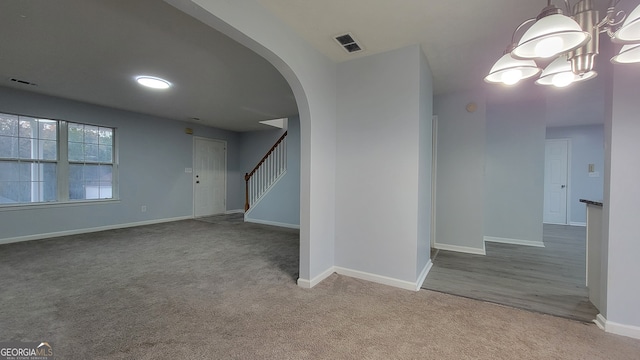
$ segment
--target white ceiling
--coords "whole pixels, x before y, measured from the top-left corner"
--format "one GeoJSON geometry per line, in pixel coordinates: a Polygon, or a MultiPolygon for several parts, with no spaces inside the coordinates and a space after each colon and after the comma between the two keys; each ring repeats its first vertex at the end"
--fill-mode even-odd
{"type": "MultiPolygon", "coordinates": [[[[194,117],[202,119],[202,123],[229,130],[242,131],[264,128],[258,121],[290,116],[297,113],[295,100],[286,81],[267,61],[230,39],[160,0],[67,0],[45,1],[2,0],[0,15],[0,86],[8,86],[133,111],[186,121],[194,117]],[[175,83],[171,90],[163,92],[145,90],[132,81],[133,77],[142,73],[164,77],[175,83]],[[39,86],[24,86],[8,80],[13,77],[33,82],[39,86]]],[[[434,79],[434,93],[440,94],[477,87],[511,40],[512,32],[523,20],[535,16],[547,3],[543,0],[439,0],[256,0],[334,62],[340,62],[420,43],[428,60],[434,79]],[[333,40],[333,36],[350,31],[364,48],[363,52],[348,54],[333,40]]]]}
{"type": "Polygon", "coordinates": [[[337,63],[414,44],[421,44],[433,74],[434,82],[434,93],[439,94],[477,87],[509,44],[513,31],[523,21],[537,15],[547,2],[543,0],[384,0],[332,0],[312,1],[290,0],[257,0],[325,55],[337,63]],[[365,50],[361,52],[349,54],[334,41],[333,37],[350,31],[365,50]]]}

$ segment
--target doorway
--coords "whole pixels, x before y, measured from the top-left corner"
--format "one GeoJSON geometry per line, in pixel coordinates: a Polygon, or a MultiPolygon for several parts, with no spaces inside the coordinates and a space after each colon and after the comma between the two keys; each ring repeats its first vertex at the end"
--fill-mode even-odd
{"type": "Polygon", "coordinates": [[[226,143],[225,141],[194,137],[194,167],[193,171],[194,191],[194,217],[201,217],[224,213],[226,209],[226,143]]]}
{"type": "Polygon", "coordinates": [[[543,218],[543,222],[547,224],[557,224],[564,225],[568,224],[567,204],[568,194],[568,172],[570,144],[570,139],[554,139],[545,141],[545,147],[544,193],[543,218]]]}

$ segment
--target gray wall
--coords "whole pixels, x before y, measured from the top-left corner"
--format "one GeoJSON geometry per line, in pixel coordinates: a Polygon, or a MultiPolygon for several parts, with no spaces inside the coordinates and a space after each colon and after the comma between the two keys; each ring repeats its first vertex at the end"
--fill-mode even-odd
{"type": "MultiPolygon", "coordinates": [[[[418,208],[419,180],[419,166],[420,142],[425,136],[420,137],[420,125],[427,119],[420,120],[421,50],[417,45],[338,64],[337,109],[338,116],[337,129],[336,205],[336,266],[410,282],[416,282],[417,266],[418,236],[418,208]]],[[[428,104],[424,104],[423,114],[429,112],[428,104]]],[[[428,69],[423,68],[425,77],[428,69]]],[[[429,81],[425,78],[425,88],[429,81]]]]}
{"type": "Polygon", "coordinates": [[[438,116],[436,194],[436,232],[435,237],[436,247],[480,253],[484,252],[483,230],[484,202],[484,175],[486,132],[486,113],[484,95],[481,91],[439,95],[434,98],[434,114],[438,116]],[[466,112],[465,106],[470,102],[476,102],[479,108],[473,113],[466,112]]]}
{"type": "Polygon", "coordinates": [[[583,126],[557,127],[551,127],[546,129],[546,139],[571,139],[570,180],[569,188],[570,194],[569,204],[570,218],[570,223],[577,225],[586,223],[586,208],[585,204],[579,202],[579,199],[589,199],[599,201],[603,199],[604,157],[604,125],[585,125],[583,126]],[[589,177],[588,164],[595,164],[595,171],[599,173],[599,177],[589,177]]]}
{"type": "MultiPolygon", "coordinates": [[[[287,171],[284,175],[257,204],[246,213],[245,218],[249,221],[292,227],[299,227],[300,223],[300,125],[298,117],[290,117],[288,121],[288,125],[286,141],[287,165],[287,171]]],[[[250,139],[258,140],[257,137],[261,137],[261,141],[256,141],[262,143],[265,139],[274,140],[265,147],[261,145],[262,153],[258,158],[259,161],[280,136],[283,131],[276,131],[277,137],[273,139],[274,134],[253,134],[247,138],[244,137],[246,133],[242,134],[243,144],[250,139]]],[[[249,165],[252,169],[255,164],[249,165]]]]}
{"type": "Polygon", "coordinates": [[[484,222],[484,235],[498,238],[542,242],[544,172],[545,102],[543,98],[535,98],[524,101],[511,101],[503,103],[488,103],[486,115],[485,179],[484,222]]]}
{"type": "Polygon", "coordinates": [[[244,174],[249,172],[253,169],[266,153],[287,129],[286,127],[282,129],[275,128],[258,131],[252,131],[239,133],[240,149],[239,158],[241,176],[244,180],[244,174]]]}
{"type": "Polygon", "coordinates": [[[133,223],[193,216],[193,189],[192,174],[185,173],[185,168],[193,168],[193,137],[185,134],[184,127],[194,128],[194,135],[227,141],[227,209],[243,208],[244,184],[238,181],[240,174],[238,159],[239,141],[237,133],[93,105],[0,87],[0,112],[21,114],[115,127],[119,150],[119,182],[120,200],[111,202],[28,207],[23,207],[12,210],[0,210],[0,240],[4,239],[133,223]],[[141,205],[147,205],[147,212],[141,213],[141,205]]]}

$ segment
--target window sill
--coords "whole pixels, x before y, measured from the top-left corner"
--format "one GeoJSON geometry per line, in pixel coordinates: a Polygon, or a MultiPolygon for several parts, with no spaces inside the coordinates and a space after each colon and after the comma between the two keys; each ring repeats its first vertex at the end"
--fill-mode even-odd
{"type": "Polygon", "coordinates": [[[121,199],[101,199],[99,200],[82,200],[61,202],[38,203],[7,205],[0,205],[0,212],[7,211],[16,211],[36,209],[66,207],[108,204],[119,203],[121,199]]]}

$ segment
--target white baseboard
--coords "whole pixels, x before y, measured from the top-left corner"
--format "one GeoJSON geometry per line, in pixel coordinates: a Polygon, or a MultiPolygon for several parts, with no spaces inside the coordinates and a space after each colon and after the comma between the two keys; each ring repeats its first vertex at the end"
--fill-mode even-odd
{"type": "MultiPolygon", "coordinates": [[[[486,252],[483,246],[483,248],[482,249],[462,246],[453,245],[437,243],[434,243],[434,247],[437,249],[442,250],[453,251],[472,254],[482,255],[486,255],[486,252]]],[[[484,247],[484,243],[483,241],[483,245],[484,247]]]]}
{"type": "Polygon", "coordinates": [[[569,225],[571,226],[575,226],[586,227],[586,222],[570,222],[569,225]]]}
{"type": "Polygon", "coordinates": [[[256,219],[254,219],[248,218],[245,214],[245,222],[255,223],[259,224],[268,225],[287,228],[296,229],[300,229],[300,225],[296,224],[292,224],[276,222],[272,221],[256,219]]]}
{"type": "Polygon", "coordinates": [[[225,214],[229,214],[244,213],[244,210],[242,209],[237,209],[233,210],[229,210],[225,211],[225,214]]]}
{"type": "Polygon", "coordinates": [[[412,291],[419,291],[426,277],[432,266],[432,262],[429,260],[415,283],[379,275],[341,267],[337,266],[332,267],[310,280],[301,278],[297,279],[297,286],[304,288],[311,288],[313,287],[334,273],[342,275],[368,281],[412,291]]]}
{"type": "Polygon", "coordinates": [[[429,259],[427,263],[422,271],[418,277],[416,284],[416,288],[415,290],[417,291],[421,289],[423,284],[426,279],[427,276],[433,265],[432,261],[429,259]]]}
{"type": "Polygon", "coordinates": [[[27,241],[44,239],[72,235],[88,233],[132,227],[170,222],[191,219],[193,219],[193,216],[184,216],[182,217],[169,218],[161,219],[157,219],[137,222],[120,224],[89,228],[78,229],[56,232],[37,234],[17,237],[0,239],[0,244],[4,244],[27,241]]]}
{"type": "Polygon", "coordinates": [[[510,244],[528,246],[536,247],[540,247],[544,248],[545,246],[542,241],[537,241],[518,239],[504,238],[496,237],[484,236],[484,242],[492,242],[510,244]]]}
{"type": "Polygon", "coordinates": [[[298,278],[297,283],[298,286],[304,288],[311,288],[315,286],[334,273],[335,271],[334,267],[331,267],[326,270],[312,279],[310,280],[305,279],[301,278],[298,278]]]}
{"type": "Polygon", "coordinates": [[[636,326],[622,324],[610,321],[605,318],[602,314],[598,314],[594,321],[598,327],[606,332],[624,336],[637,339],[640,339],[640,327],[636,326]]]}
{"type": "Polygon", "coordinates": [[[416,282],[411,282],[375,274],[360,271],[336,266],[334,268],[336,273],[342,275],[386,285],[408,290],[414,291],[418,291],[420,288],[416,282]]]}

